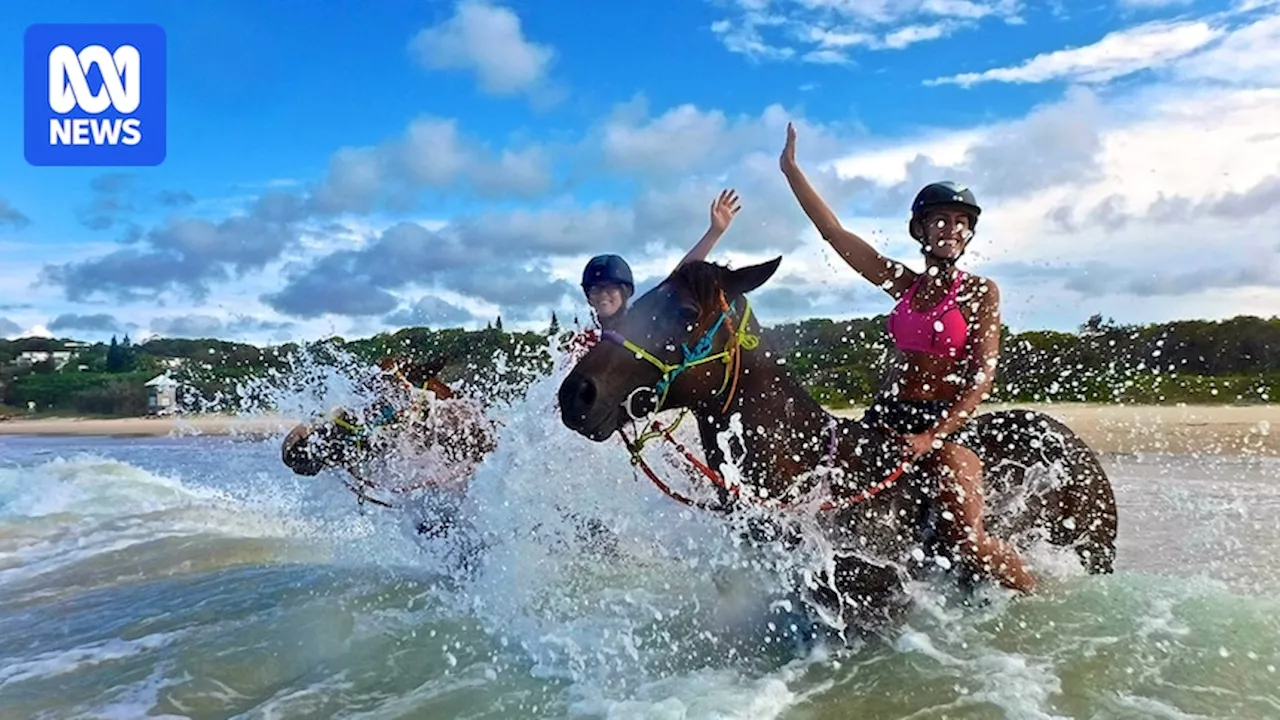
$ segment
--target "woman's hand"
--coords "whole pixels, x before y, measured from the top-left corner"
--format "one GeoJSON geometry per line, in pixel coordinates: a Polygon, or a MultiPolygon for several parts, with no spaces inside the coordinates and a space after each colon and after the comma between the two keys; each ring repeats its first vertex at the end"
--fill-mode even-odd
{"type": "Polygon", "coordinates": [[[787,130],[786,141],[779,162],[780,168],[785,174],[795,169],[797,165],[795,150],[796,132],[793,124],[789,122],[787,126],[787,130]]]}
{"type": "Polygon", "coordinates": [[[721,234],[725,232],[740,209],[739,198],[733,189],[726,189],[721,192],[716,200],[712,202],[710,209],[710,225],[712,229],[721,234]]]}

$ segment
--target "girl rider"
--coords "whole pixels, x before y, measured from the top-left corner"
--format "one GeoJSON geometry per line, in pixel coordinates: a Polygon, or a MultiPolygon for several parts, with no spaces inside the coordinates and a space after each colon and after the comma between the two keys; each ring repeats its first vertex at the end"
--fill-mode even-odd
{"type": "MultiPolygon", "coordinates": [[[[630,267],[622,257],[612,254],[593,257],[584,268],[581,284],[596,321],[597,329],[612,329],[625,315],[629,301],[635,291],[634,279],[630,267]]],[[[702,237],[677,264],[677,268],[688,262],[704,260],[727,229],[740,209],[739,199],[734,190],[726,188],[712,203],[710,209],[710,226],[702,237]]],[[[585,351],[598,342],[599,333],[592,327],[574,339],[574,355],[585,351]]]]}
{"type": "Polygon", "coordinates": [[[993,385],[999,348],[1000,316],[998,287],[992,280],[963,272],[955,266],[968,244],[981,211],[971,191],[949,182],[932,183],[920,191],[913,202],[908,229],[921,246],[926,270],[919,274],[897,261],[886,258],[859,236],[841,226],[838,218],[809,183],[795,159],[795,129],[790,123],[779,164],[800,205],[824,238],[856,272],[898,301],[888,319],[888,331],[902,357],[886,387],[864,416],[863,422],[884,426],[903,435],[909,454],[943,478],[942,499],[956,542],[969,564],[987,571],[1008,588],[1030,593],[1037,583],[1012,545],[986,534],[982,517],[981,462],[973,452],[947,440],[972,416],[993,385]]]}

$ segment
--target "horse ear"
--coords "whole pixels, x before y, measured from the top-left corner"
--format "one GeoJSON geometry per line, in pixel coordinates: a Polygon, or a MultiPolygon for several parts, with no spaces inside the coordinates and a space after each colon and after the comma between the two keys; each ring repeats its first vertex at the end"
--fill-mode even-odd
{"type": "Polygon", "coordinates": [[[727,271],[724,287],[731,294],[746,294],[760,287],[772,277],[779,267],[782,257],[778,257],[766,262],[737,269],[727,271]]]}

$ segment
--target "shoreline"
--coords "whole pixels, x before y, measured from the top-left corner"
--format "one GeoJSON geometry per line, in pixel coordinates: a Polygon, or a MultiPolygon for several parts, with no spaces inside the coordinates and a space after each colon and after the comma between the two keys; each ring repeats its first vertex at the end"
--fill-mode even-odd
{"type": "MultiPolygon", "coordinates": [[[[1237,405],[1105,405],[1078,403],[1023,403],[983,405],[980,413],[1012,408],[1041,411],[1064,422],[1098,453],[1121,454],[1148,452],[1183,454],[1280,456],[1280,404],[1237,405]]],[[[299,421],[295,418],[271,414],[248,416],[208,414],[161,417],[111,418],[78,418],[74,417],[14,418],[0,422],[0,437],[17,435],[78,437],[152,437],[201,435],[270,437],[283,435],[299,421]]],[[[859,417],[862,411],[861,407],[828,411],[839,417],[859,417]]]]}

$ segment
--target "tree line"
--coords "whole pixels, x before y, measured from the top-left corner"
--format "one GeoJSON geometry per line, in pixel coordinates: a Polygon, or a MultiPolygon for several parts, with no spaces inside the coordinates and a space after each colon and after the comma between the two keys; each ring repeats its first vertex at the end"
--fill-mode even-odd
{"type": "MultiPolygon", "coordinates": [[[[134,416],[146,412],[145,382],[164,371],[183,383],[189,407],[232,409],[237,404],[270,403],[263,389],[306,382],[302,368],[353,361],[369,365],[390,354],[425,360],[447,356],[444,381],[469,383],[499,397],[512,398],[552,367],[551,345],[564,346],[572,336],[555,318],[544,332],[506,332],[499,321],[482,330],[411,328],[355,340],[333,337],[310,343],[264,347],[215,339],[155,339],[135,344],[126,337],[88,346],[60,370],[50,360],[22,368],[13,363],[23,351],[62,351],[67,339],[29,338],[0,342],[0,396],[10,413],[23,411],[30,401],[41,411],[134,416]]],[[[1267,403],[1280,398],[1280,319],[1243,316],[1221,321],[1185,321],[1145,325],[1120,325],[1096,315],[1073,332],[1032,331],[1002,334],[1001,356],[992,400],[1009,402],[1198,403],[1267,403]]],[[[881,316],[845,321],[815,319],[766,327],[761,332],[815,398],[832,408],[865,403],[873,397],[895,356],[881,316]]]]}
{"type": "MultiPolygon", "coordinates": [[[[1280,399],[1280,318],[1241,316],[1222,321],[1184,321],[1144,325],[1119,325],[1096,314],[1074,332],[1030,331],[1015,334],[1003,327],[1000,358],[991,399],[998,402],[1209,403],[1266,403],[1280,399]]],[[[788,363],[815,398],[831,406],[865,403],[874,395],[895,357],[883,316],[840,322],[818,319],[770,327],[764,333],[775,347],[785,351],[788,363]]]]}

